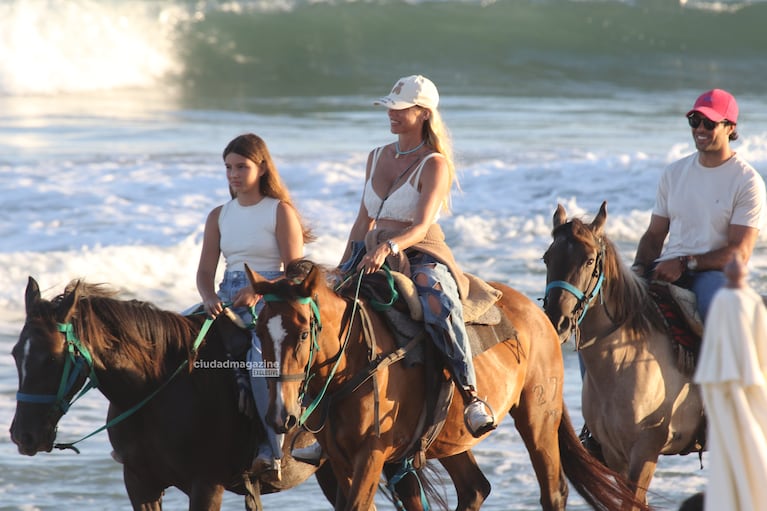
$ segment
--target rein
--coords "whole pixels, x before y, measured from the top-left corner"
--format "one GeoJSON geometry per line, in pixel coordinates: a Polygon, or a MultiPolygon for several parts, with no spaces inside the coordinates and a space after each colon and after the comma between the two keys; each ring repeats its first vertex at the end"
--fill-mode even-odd
{"type": "MultiPolygon", "coordinates": [[[[302,402],[309,382],[314,376],[311,372],[315,357],[320,349],[318,339],[322,326],[320,311],[316,300],[310,297],[295,298],[298,304],[307,304],[311,307],[310,327],[311,343],[309,357],[303,373],[284,375],[279,376],[279,381],[291,381],[302,380],[302,386],[300,398],[302,402]]],[[[330,372],[320,393],[304,411],[298,421],[299,426],[304,426],[309,417],[320,404],[336,372],[351,336],[351,329],[349,329],[330,372]]],[[[358,306],[358,298],[361,281],[363,275],[360,271],[351,317],[353,318],[358,306]]],[[[281,302],[286,300],[276,294],[267,294],[262,297],[265,302],[281,302]]]]}
{"type": "MultiPolygon", "coordinates": [[[[57,323],[58,331],[64,333],[67,347],[67,356],[57,394],[33,394],[18,392],[16,396],[17,401],[41,404],[53,404],[52,409],[59,408],[63,415],[67,412],[71,405],[91,389],[98,388],[98,380],[96,376],[92,355],[88,349],[75,335],[73,323],[57,323]],[[85,385],[76,397],[69,402],[66,397],[73,387],[78,376],[82,373],[86,366],[90,370],[85,385]]],[[[181,371],[190,362],[188,358],[181,363],[170,377],[161,385],[138,403],[94,431],[73,442],[63,443],[55,443],[53,447],[61,450],[70,449],[79,454],[76,444],[101,432],[123,421],[142,407],[168,385],[181,371]]],[[[207,317],[192,347],[193,353],[197,351],[214,320],[207,317]]]]}

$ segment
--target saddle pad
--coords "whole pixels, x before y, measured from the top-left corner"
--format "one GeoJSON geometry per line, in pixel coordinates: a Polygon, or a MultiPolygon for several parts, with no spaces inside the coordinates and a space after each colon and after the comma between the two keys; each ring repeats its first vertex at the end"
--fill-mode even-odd
{"type": "MultiPolygon", "coordinates": [[[[469,281],[469,295],[462,301],[464,318],[464,323],[478,323],[488,325],[495,325],[500,322],[501,314],[493,305],[502,297],[502,292],[496,289],[481,279],[469,273],[464,273],[469,281]]],[[[392,271],[392,276],[398,292],[409,308],[413,319],[417,321],[423,321],[422,305],[419,301],[414,282],[402,273],[392,271]]]]}
{"type": "Polygon", "coordinates": [[[653,300],[654,304],[666,327],[672,342],[672,348],[677,356],[677,363],[680,371],[690,375],[694,372],[702,338],[702,324],[695,308],[695,295],[690,291],[673,285],[666,282],[652,281],[649,287],[649,293],[653,300]]]}

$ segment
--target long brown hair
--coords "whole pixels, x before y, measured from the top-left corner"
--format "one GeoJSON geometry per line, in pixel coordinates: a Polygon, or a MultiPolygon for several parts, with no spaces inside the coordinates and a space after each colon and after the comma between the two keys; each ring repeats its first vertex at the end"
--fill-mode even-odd
{"type": "MultiPolygon", "coordinates": [[[[295,210],[302,228],[304,243],[308,243],[316,239],[311,230],[304,222],[300,214],[292,201],[288,190],[282,180],[265,142],[262,138],[252,133],[247,133],[238,136],[228,143],[223,152],[224,160],[231,152],[252,160],[263,172],[259,182],[259,191],[264,196],[277,199],[286,204],[295,210]]],[[[236,196],[230,187],[232,199],[236,196]]]]}

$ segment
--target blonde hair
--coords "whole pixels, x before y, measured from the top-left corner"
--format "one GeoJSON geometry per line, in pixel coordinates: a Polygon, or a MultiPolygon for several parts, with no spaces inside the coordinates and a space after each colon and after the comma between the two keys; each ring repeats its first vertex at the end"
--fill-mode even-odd
{"type": "MultiPolygon", "coordinates": [[[[438,110],[421,107],[429,111],[431,116],[423,122],[423,138],[429,146],[442,155],[446,162],[448,169],[450,184],[451,189],[454,182],[456,184],[456,188],[460,190],[460,185],[456,176],[454,159],[451,136],[438,110]]],[[[450,211],[450,193],[443,202],[443,207],[447,213],[450,211]]]]}
{"type": "MultiPolygon", "coordinates": [[[[300,214],[291,199],[287,188],[282,180],[265,142],[261,137],[251,133],[246,133],[235,138],[229,142],[223,152],[223,158],[226,159],[227,155],[234,153],[249,159],[258,165],[263,172],[259,182],[259,191],[264,196],[277,199],[286,204],[295,210],[302,228],[304,243],[308,243],[316,239],[312,232],[305,224],[300,214]]],[[[230,186],[230,195],[235,198],[235,194],[230,186]]]]}

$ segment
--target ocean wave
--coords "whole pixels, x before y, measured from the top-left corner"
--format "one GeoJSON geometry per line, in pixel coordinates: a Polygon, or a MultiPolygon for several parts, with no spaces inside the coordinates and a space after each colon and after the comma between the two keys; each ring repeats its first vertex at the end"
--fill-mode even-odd
{"type": "Polygon", "coordinates": [[[15,0],[0,7],[0,95],[80,93],[109,90],[166,88],[189,102],[282,96],[327,96],[377,92],[395,76],[419,72],[451,85],[451,94],[590,94],[595,88],[630,87],[649,90],[699,86],[702,78],[740,90],[761,90],[767,71],[761,64],[763,46],[761,25],[767,14],[767,3],[760,1],[713,2],[694,0],[679,3],[655,0],[585,2],[575,0],[510,2],[471,0],[412,1],[372,0],[343,2],[304,0],[278,1],[136,2],[73,0],[67,2],[15,0]]]}

